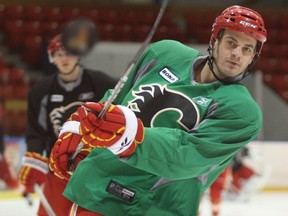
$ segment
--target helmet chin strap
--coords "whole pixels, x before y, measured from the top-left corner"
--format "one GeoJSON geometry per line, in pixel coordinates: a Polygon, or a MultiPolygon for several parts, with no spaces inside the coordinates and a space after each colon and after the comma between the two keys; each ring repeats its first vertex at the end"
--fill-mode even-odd
{"type": "MultiPolygon", "coordinates": [[[[219,72],[219,69],[216,64],[214,64],[215,59],[213,55],[213,49],[210,44],[207,50],[209,54],[208,61],[208,65],[214,77],[219,81],[224,84],[234,84],[239,82],[251,73],[251,67],[258,61],[259,57],[257,54],[252,61],[243,72],[236,76],[232,77],[221,78],[218,76],[216,74],[214,70],[214,65],[219,72]]],[[[215,42],[213,42],[212,47],[214,43],[215,42]]]]}

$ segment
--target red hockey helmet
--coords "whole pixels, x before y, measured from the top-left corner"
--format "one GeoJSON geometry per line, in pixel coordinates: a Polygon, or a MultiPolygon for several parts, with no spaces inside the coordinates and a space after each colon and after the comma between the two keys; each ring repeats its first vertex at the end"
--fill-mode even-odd
{"type": "Polygon", "coordinates": [[[259,44],[256,51],[259,56],[262,49],[263,45],[267,38],[267,32],[264,25],[264,22],[260,14],[253,10],[242,6],[235,5],[227,8],[222,12],[223,13],[216,18],[212,27],[212,33],[210,43],[212,43],[220,36],[222,31],[226,29],[244,33],[245,34],[252,37],[257,40],[259,44]]]}
{"type": "Polygon", "coordinates": [[[64,49],[64,47],[62,43],[62,35],[60,34],[58,35],[56,35],[50,42],[48,46],[48,52],[49,60],[52,64],[53,62],[53,56],[54,52],[58,51],[59,50],[64,49]]]}

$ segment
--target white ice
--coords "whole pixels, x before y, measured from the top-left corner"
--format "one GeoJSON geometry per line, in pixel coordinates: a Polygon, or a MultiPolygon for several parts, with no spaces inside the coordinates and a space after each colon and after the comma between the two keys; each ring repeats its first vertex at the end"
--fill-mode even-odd
{"type": "MultiPolygon", "coordinates": [[[[229,201],[225,200],[222,205],[221,210],[221,214],[218,216],[288,216],[288,192],[262,192],[252,196],[249,201],[229,201]]],[[[33,197],[34,204],[30,207],[27,202],[22,198],[18,198],[6,199],[0,198],[0,216],[36,216],[37,209],[39,202],[38,197],[33,197]]],[[[211,216],[210,209],[210,204],[206,197],[202,203],[200,216],[211,216]]]]}

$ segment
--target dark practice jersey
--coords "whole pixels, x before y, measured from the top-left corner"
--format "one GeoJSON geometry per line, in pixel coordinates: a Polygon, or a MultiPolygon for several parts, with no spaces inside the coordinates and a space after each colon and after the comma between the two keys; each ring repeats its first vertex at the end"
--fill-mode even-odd
{"type": "MultiPolygon", "coordinates": [[[[262,112],[247,90],[241,83],[237,84],[225,85],[217,81],[209,83],[197,83],[194,78],[194,68],[206,60],[207,56],[203,56],[196,50],[175,41],[165,40],[150,45],[137,63],[122,90],[114,103],[127,106],[132,109],[145,125],[145,132],[144,141],[138,145],[135,152],[125,160],[121,160],[106,149],[94,149],[78,166],[67,185],[64,195],[82,207],[106,216],[123,215],[156,216],[160,215],[171,216],[196,216],[201,195],[227,166],[239,149],[255,138],[261,129],[262,119],[262,112]]],[[[107,93],[104,100],[108,97],[109,93],[107,93]]]]}
{"type": "Polygon", "coordinates": [[[79,106],[84,102],[91,101],[96,102],[102,98],[107,89],[115,87],[115,80],[111,78],[107,75],[99,71],[93,71],[85,69],[81,69],[80,75],[76,81],[67,83],[60,79],[59,74],[54,74],[46,77],[33,86],[29,93],[28,110],[28,124],[26,134],[27,151],[36,152],[42,154],[44,150],[49,154],[58,136],[62,125],[79,106]]]}

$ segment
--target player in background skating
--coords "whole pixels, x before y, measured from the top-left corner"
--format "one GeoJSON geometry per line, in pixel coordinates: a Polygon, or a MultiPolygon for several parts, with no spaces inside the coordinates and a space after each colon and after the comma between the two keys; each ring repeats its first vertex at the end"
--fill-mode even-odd
{"type": "MultiPolygon", "coordinates": [[[[245,146],[239,151],[233,159],[231,163],[218,177],[212,185],[211,185],[207,194],[211,207],[212,216],[221,216],[221,208],[223,201],[249,201],[250,197],[261,190],[265,184],[269,173],[269,169],[265,167],[259,154],[259,152],[251,150],[251,147],[245,146]]],[[[199,212],[198,216],[202,215],[199,212]]]]}
{"type": "Polygon", "coordinates": [[[236,155],[233,160],[231,164],[232,170],[232,180],[229,187],[225,192],[225,197],[230,200],[239,201],[249,201],[253,194],[258,193],[265,185],[270,175],[270,171],[271,171],[270,167],[266,165],[260,152],[250,146],[251,147],[247,146],[241,149],[236,155]]]}
{"type": "MultiPolygon", "coordinates": [[[[48,168],[48,159],[52,148],[59,134],[62,125],[66,120],[83,102],[92,101],[98,102],[107,90],[114,87],[116,82],[110,77],[104,73],[99,71],[94,71],[83,68],[79,63],[80,57],[70,54],[64,49],[62,44],[61,35],[57,35],[51,41],[48,47],[48,53],[50,61],[56,66],[58,72],[44,78],[33,86],[29,94],[28,107],[28,125],[26,133],[27,152],[23,159],[23,164],[19,173],[19,179],[28,192],[34,192],[34,184],[42,185],[44,182],[44,194],[55,212],[57,216],[66,215],[72,203],[62,195],[66,182],[55,176],[48,168]]],[[[47,213],[41,203],[38,213],[39,216],[46,216],[47,213]]]]}
{"type": "Polygon", "coordinates": [[[223,190],[227,189],[229,186],[231,179],[231,174],[232,176],[231,170],[231,166],[228,166],[218,177],[212,184],[209,189],[209,197],[210,199],[212,216],[220,216],[221,211],[221,207],[223,200],[222,194],[223,190]]]}
{"type": "MultiPolygon", "coordinates": [[[[217,178],[211,185],[207,191],[207,193],[203,194],[201,201],[202,204],[204,199],[208,198],[206,199],[209,201],[211,210],[211,216],[220,216],[222,204],[224,199],[223,198],[223,193],[227,188],[228,190],[230,183],[231,185],[232,171],[230,164],[217,178]]],[[[201,205],[200,203],[200,208],[197,216],[201,216],[201,210],[201,205]]]]}

